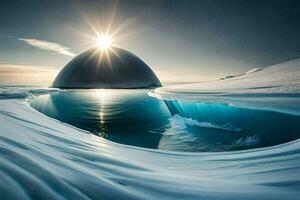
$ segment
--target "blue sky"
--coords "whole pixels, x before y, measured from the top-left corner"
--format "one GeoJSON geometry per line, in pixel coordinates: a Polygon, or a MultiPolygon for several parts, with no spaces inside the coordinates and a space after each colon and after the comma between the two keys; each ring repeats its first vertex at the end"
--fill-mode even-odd
{"type": "Polygon", "coordinates": [[[181,1],[169,0],[139,1],[135,0],[121,1],[78,1],[54,0],[50,1],[38,0],[17,1],[12,0],[0,2],[0,83],[12,83],[21,84],[24,80],[27,84],[38,83],[37,79],[20,79],[20,75],[29,76],[34,73],[37,78],[41,72],[44,78],[43,84],[49,84],[55,75],[56,71],[60,69],[76,55],[93,46],[95,42],[89,37],[94,35],[93,29],[100,31],[106,31],[110,23],[113,31],[119,30],[114,39],[114,44],[133,52],[146,62],[158,75],[163,82],[189,82],[213,80],[224,76],[242,73],[256,67],[263,67],[300,57],[300,2],[290,0],[282,1],[275,0],[255,1],[230,0],[226,1],[217,0],[181,1]]]}

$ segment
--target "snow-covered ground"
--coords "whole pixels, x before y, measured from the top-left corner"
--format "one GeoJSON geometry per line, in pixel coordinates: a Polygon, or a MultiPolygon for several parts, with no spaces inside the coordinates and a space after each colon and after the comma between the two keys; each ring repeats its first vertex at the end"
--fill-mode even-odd
{"type": "Polygon", "coordinates": [[[21,100],[10,99],[0,101],[0,199],[103,199],[173,199],[177,198],[192,199],[226,199],[230,200],[237,199],[298,199],[300,184],[300,140],[295,141],[271,147],[244,151],[212,153],[197,153],[169,152],[158,150],[146,149],[118,144],[111,142],[50,118],[36,111],[21,100]]]}
{"type": "Polygon", "coordinates": [[[186,101],[209,102],[227,103],[235,106],[239,106],[260,109],[266,109],[293,114],[300,114],[300,59],[290,61],[264,68],[255,68],[241,75],[231,77],[209,82],[168,86],[156,89],[154,93],[150,94],[157,97],[165,99],[186,101]]]}

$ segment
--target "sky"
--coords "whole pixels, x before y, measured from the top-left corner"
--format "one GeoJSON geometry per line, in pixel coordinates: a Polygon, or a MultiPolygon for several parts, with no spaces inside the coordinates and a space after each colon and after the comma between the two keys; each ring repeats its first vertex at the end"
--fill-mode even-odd
{"type": "Polygon", "coordinates": [[[249,1],[243,0],[136,0],[117,1],[37,0],[16,1],[12,0],[1,0],[0,5],[0,84],[41,84],[50,85],[58,71],[64,66],[75,56],[95,45],[95,41],[91,38],[95,37],[95,30],[99,32],[110,30],[114,33],[113,44],[133,52],[149,65],[155,72],[164,84],[208,81],[231,75],[243,73],[257,67],[264,67],[298,58],[300,57],[300,1],[296,0],[253,0],[249,1]]]}

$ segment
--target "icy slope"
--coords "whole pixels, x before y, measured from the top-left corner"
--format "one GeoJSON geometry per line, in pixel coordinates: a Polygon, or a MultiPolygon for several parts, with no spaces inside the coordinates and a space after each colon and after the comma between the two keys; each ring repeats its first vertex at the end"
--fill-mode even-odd
{"type": "Polygon", "coordinates": [[[152,95],[165,99],[205,102],[216,102],[232,104],[236,106],[251,107],[286,112],[292,114],[299,114],[300,104],[300,59],[295,60],[264,68],[255,68],[241,75],[210,82],[178,85],[164,87],[156,89],[152,95]]]}

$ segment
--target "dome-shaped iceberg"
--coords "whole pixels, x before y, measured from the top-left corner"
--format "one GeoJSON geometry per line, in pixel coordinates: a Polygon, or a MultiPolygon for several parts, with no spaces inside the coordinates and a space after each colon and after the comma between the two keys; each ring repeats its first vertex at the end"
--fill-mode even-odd
{"type": "Polygon", "coordinates": [[[92,48],[82,53],[71,60],[59,73],[53,83],[51,87],[64,88],[152,88],[161,86],[161,83],[157,77],[147,64],[146,64],[134,54],[126,50],[116,47],[112,47],[106,50],[102,50],[98,48],[92,48]]]}

